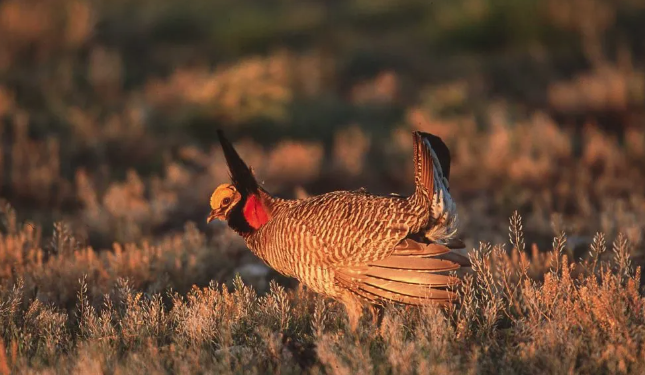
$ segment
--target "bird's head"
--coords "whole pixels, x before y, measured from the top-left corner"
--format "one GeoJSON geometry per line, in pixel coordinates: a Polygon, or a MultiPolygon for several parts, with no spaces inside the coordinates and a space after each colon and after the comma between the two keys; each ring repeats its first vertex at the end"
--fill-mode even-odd
{"type": "Polygon", "coordinates": [[[211,212],[207,220],[208,223],[216,219],[223,220],[228,220],[233,210],[236,206],[242,200],[242,196],[232,184],[221,184],[214,191],[210,199],[211,212]]]}
{"type": "Polygon", "coordinates": [[[237,232],[243,235],[249,235],[269,221],[270,214],[262,200],[261,190],[251,170],[236,152],[232,144],[227,140],[222,131],[218,129],[218,135],[230,174],[231,184],[222,184],[217,187],[211,196],[210,202],[211,210],[207,220],[208,224],[216,219],[227,221],[229,226],[237,232]]]}

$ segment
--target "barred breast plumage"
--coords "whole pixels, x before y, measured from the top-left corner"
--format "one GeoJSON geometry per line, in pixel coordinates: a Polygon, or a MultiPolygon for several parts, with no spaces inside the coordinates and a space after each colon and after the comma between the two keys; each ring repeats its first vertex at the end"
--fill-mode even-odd
{"type": "Polygon", "coordinates": [[[287,200],[274,197],[258,185],[252,172],[245,164],[223,134],[219,132],[221,144],[231,173],[232,183],[220,185],[212,195],[210,221],[216,218],[227,220],[230,227],[243,236],[248,247],[267,264],[279,272],[295,278],[317,292],[340,300],[345,304],[352,326],[356,325],[364,302],[379,304],[388,301],[417,305],[449,302],[456,296],[447,288],[458,281],[447,272],[469,264],[467,258],[451,252],[456,225],[455,206],[449,192],[450,155],[447,147],[437,136],[414,131],[415,193],[408,197],[371,195],[364,190],[331,192],[301,200],[287,200]]]}

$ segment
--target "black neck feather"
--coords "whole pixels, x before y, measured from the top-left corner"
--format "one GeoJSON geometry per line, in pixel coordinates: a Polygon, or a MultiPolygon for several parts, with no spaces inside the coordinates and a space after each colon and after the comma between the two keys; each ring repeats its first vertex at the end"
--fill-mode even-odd
{"type": "Polygon", "coordinates": [[[233,208],[227,220],[229,227],[242,236],[245,237],[251,234],[255,231],[250,225],[244,216],[243,209],[245,205],[247,200],[247,196],[243,194],[242,198],[233,208]]]}

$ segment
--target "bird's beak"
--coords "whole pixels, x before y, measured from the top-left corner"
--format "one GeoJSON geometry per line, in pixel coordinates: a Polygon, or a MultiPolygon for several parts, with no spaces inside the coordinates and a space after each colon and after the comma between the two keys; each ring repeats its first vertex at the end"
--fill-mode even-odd
{"type": "Polygon", "coordinates": [[[211,211],[207,219],[207,223],[210,223],[215,220],[220,218],[221,214],[218,210],[211,210],[211,211]]]}

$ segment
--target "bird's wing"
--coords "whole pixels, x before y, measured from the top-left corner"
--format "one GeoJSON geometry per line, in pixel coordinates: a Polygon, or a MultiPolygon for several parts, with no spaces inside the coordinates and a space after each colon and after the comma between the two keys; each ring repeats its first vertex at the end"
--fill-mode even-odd
{"type": "Polygon", "coordinates": [[[448,303],[457,297],[450,287],[458,283],[459,279],[448,273],[463,267],[469,267],[470,263],[467,258],[452,252],[450,248],[441,245],[420,243],[407,238],[396,245],[391,255],[383,259],[358,266],[341,268],[336,270],[336,276],[339,283],[357,296],[375,303],[390,301],[414,305],[423,305],[439,303],[448,303]]]}
{"type": "Polygon", "coordinates": [[[468,259],[452,253],[450,248],[442,245],[419,242],[407,237],[409,231],[404,224],[406,217],[401,215],[395,221],[385,207],[369,197],[364,201],[357,202],[343,193],[338,192],[328,197],[318,196],[282,212],[264,227],[259,230],[264,238],[265,250],[271,253],[265,259],[271,266],[284,273],[309,282],[317,282],[311,274],[316,267],[323,266],[334,270],[335,277],[334,282],[358,296],[372,302],[392,301],[416,305],[432,303],[447,303],[456,297],[448,288],[459,280],[447,273],[468,264],[468,259]],[[379,217],[387,217],[388,220],[365,219],[370,211],[379,217]]]}

